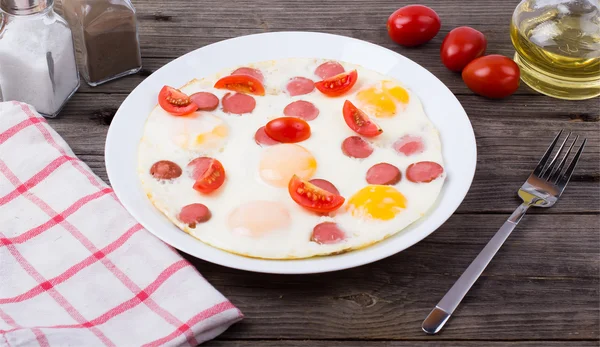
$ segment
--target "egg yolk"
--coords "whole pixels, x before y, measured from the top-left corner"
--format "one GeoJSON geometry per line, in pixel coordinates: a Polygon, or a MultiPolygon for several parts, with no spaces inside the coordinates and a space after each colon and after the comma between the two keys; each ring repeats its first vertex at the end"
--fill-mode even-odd
{"type": "Polygon", "coordinates": [[[229,133],[229,129],[227,125],[224,121],[217,117],[206,114],[203,114],[202,117],[190,118],[185,120],[177,127],[173,137],[173,142],[178,146],[187,150],[217,150],[222,148],[229,133]]]}
{"type": "Polygon", "coordinates": [[[358,102],[363,111],[370,115],[377,117],[386,118],[396,116],[399,103],[402,109],[409,101],[409,96],[407,91],[403,88],[390,81],[384,81],[357,93],[358,102]]]}
{"type": "Polygon", "coordinates": [[[348,202],[348,208],[354,218],[362,218],[366,217],[381,220],[388,220],[392,219],[401,211],[406,207],[406,197],[393,187],[381,185],[370,185],[361,189],[350,198],[348,202]]]}
{"type": "Polygon", "coordinates": [[[201,133],[196,136],[195,144],[201,147],[208,148],[218,148],[223,144],[223,140],[228,136],[229,131],[226,125],[218,125],[209,132],[201,133]]]}
{"type": "Polygon", "coordinates": [[[236,207],[229,215],[227,221],[228,226],[232,232],[238,235],[254,237],[259,237],[265,234],[278,229],[282,229],[286,227],[291,223],[291,219],[288,210],[279,203],[271,201],[250,201],[236,207]]]}
{"type": "Polygon", "coordinates": [[[278,187],[287,187],[289,182],[293,175],[297,175],[301,178],[306,180],[312,177],[316,170],[317,166],[316,160],[310,152],[300,145],[294,144],[279,144],[265,149],[262,154],[259,166],[259,173],[261,178],[268,184],[278,187]]]}

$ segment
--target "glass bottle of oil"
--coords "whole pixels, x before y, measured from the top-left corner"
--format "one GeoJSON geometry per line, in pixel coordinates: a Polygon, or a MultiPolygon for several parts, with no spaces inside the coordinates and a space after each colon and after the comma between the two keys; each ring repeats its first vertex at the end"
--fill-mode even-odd
{"type": "Polygon", "coordinates": [[[513,15],[511,26],[511,38],[516,51],[515,60],[520,67],[522,80],[532,88],[542,93],[556,98],[576,100],[587,99],[600,95],[600,11],[599,0],[523,0],[517,7],[513,15]]]}

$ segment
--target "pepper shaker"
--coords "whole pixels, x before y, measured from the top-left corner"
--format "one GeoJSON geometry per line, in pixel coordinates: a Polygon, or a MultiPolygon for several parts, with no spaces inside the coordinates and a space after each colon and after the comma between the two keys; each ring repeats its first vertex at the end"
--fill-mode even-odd
{"type": "Polygon", "coordinates": [[[30,104],[40,113],[47,117],[53,117],[57,115],[67,101],[79,87],[79,78],[76,66],[71,32],[65,20],[54,12],[53,5],[53,0],[0,0],[0,101],[14,100],[30,104]]]}
{"type": "Polygon", "coordinates": [[[135,9],[129,0],[62,0],[63,14],[71,28],[76,50],[79,69],[85,81],[91,86],[96,86],[114,79],[138,72],[142,66],[137,29],[137,21],[135,15],[135,9]]]}

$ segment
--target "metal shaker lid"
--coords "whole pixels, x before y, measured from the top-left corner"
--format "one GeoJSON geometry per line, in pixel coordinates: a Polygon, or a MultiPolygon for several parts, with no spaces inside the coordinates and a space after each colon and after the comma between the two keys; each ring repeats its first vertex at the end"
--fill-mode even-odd
{"type": "Polygon", "coordinates": [[[28,15],[40,12],[45,9],[53,5],[54,0],[0,0],[0,10],[9,14],[16,15],[28,15]]]}

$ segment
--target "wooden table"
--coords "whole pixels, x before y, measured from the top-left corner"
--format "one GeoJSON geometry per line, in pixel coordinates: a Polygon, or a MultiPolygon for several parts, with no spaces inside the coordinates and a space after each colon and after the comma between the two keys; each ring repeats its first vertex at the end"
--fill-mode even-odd
{"type": "Polygon", "coordinates": [[[537,94],[523,85],[513,97],[498,101],[485,100],[469,91],[458,75],[447,70],[440,61],[439,48],[443,37],[454,27],[468,25],[482,31],[488,39],[488,52],[513,56],[508,27],[518,1],[468,0],[422,1],[437,11],[442,21],[442,30],[431,42],[419,48],[407,49],[394,44],[387,36],[385,23],[390,13],[409,2],[400,0],[347,0],[343,1],[255,0],[232,1],[138,0],[133,2],[137,7],[144,68],[139,74],[94,88],[83,85],[58,118],[50,122],[76,152],[100,177],[107,180],[103,156],[105,138],[111,118],[128,93],[147,76],[176,57],[202,46],[237,36],[270,31],[296,30],[334,33],[369,41],[391,49],[419,63],[441,79],[456,95],[468,113],[476,134],[478,147],[478,167],[471,190],[457,212],[436,232],[410,249],[376,263],[340,272],[300,276],[265,275],[233,270],[188,257],[209,281],[245,313],[246,319],[206,345],[211,346],[335,346],[365,347],[430,345],[493,346],[509,345],[546,346],[599,346],[600,203],[600,99],[581,101],[561,101],[537,94]],[[554,135],[562,127],[588,138],[588,146],[571,182],[561,201],[551,209],[532,209],[469,293],[442,333],[436,336],[426,336],[420,329],[421,322],[519,203],[516,193],[554,135]]]}

